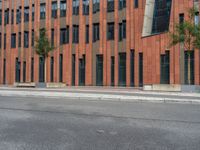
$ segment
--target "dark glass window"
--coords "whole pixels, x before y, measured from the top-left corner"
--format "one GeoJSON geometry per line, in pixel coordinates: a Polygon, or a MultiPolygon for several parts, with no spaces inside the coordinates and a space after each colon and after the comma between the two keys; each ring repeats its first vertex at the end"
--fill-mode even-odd
{"type": "Polygon", "coordinates": [[[40,4],[40,19],[45,19],[46,15],[46,4],[44,3],[42,4],[40,4]]]}
{"type": "Polygon", "coordinates": [[[4,57],[3,70],[3,84],[6,84],[6,59],[4,57]]]}
{"type": "Polygon", "coordinates": [[[98,86],[102,86],[103,84],[103,55],[97,55],[96,58],[96,85],[98,86]]]}
{"type": "Polygon", "coordinates": [[[139,53],[139,86],[143,86],[143,53],[139,53]]]}
{"type": "Polygon", "coordinates": [[[160,80],[161,84],[169,84],[170,82],[170,60],[169,51],[167,51],[166,54],[161,55],[160,65],[161,67],[161,71],[160,76],[161,74],[160,78],[161,82],[160,80]]]}
{"type": "Polygon", "coordinates": [[[134,0],[134,8],[138,8],[138,0],[134,0]]]}
{"type": "Polygon", "coordinates": [[[31,82],[34,82],[34,58],[32,56],[31,61],[31,82]]]}
{"type": "Polygon", "coordinates": [[[24,60],[23,65],[23,82],[26,82],[26,62],[24,60]]]}
{"type": "Polygon", "coordinates": [[[93,26],[93,42],[95,42],[99,40],[100,38],[99,25],[99,23],[94,23],[93,26]]]}
{"type": "Polygon", "coordinates": [[[89,15],[89,0],[83,0],[83,15],[89,15]]]}
{"type": "Polygon", "coordinates": [[[32,30],[32,38],[31,45],[34,46],[35,37],[34,30],[32,30]]]}
{"type": "Polygon", "coordinates": [[[54,46],[54,29],[51,29],[51,46],[54,46]]]}
{"type": "Polygon", "coordinates": [[[21,47],[21,32],[19,32],[18,35],[18,47],[21,47]]]}
{"type": "Polygon", "coordinates": [[[78,15],[79,13],[79,0],[73,0],[73,15],[78,15]]]}
{"type": "Polygon", "coordinates": [[[134,86],[135,82],[134,84],[135,80],[134,78],[135,76],[134,77],[135,70],[134,72],[135,66],[134,67],[135,64],[134,59],[135,61],[134,57],[135,55],[134,50],[131,50],[130,57],[130,82],[131,84],[129,85],[134,86]]]}
{"type": "Polygon", "coordinates": [[[7,9],[6,11],[5,9],[4,20],[4,25],[9,24],[9,9],[7,9]]]}
{"type": "Polygon", "coordinates": [[[59,82],[63,82],[63,54],[60,54],[59,59],[59,82]]]}
{"type": "Polygon", "coordinates": [[[14,34],[11,34],[11,48],[16,48],[16,34],[12,33],[14,34]]]}
{"type": "Polygon", "coordinates": [[[184,67],[185,65],[184,70],[185,80],[185,84],[194,84],[194,51],[185,51],[185,60],[184,67]],[[190,74],[188,71],[190,70],[190,74]],[[189,67],[190,65],[190,69],[187,68],[189,68],[189,67]]]}
{"type": "Polygon", "coordinates": [[[51,82],[54,82],[54,57],[51,57],[51,63],[50,61],[51,68],[50,72],[51,70],[50,74],[50,78],[51,82]]]}
{"type": "Polygon", "coordinates": [[[74,87],[75,83],[75,64],[76,60],[75,62],[76,57],[75,59],[75,54],[72,54],[72,84],[74,87]]]}
{"type": "Polygon", "coordinates": [[[159,33],[163,32],[168,31],[169,27],[170,16],[171,8],[171,1],[173,0],[155,0],[155,4],[153,20],[152,33],[153,34],[159,33]]]}
{"type": "Polygon", "coordinates": [[[52,15],[51,13],[52,17],[53,18],[57,18],[57,1],[53,2],[52,3],[52,15]]]}
{"type": "Polygon", "coordinates": [[[107,0],[107,12],[113,12],[114,10],[114,0],[107,0]]]}
{"type": "Polygon", "coordinates": [[[115,78],[114,73],[115,61],[114,56],[111,56],[111,86],[114,86],[114,82],[115,78]]]}
{"type": "Polygon", "coordinates": [[[78,43],[79,41],[79,25],[73,25],[73,43],[78,43]]]}
{"type": "Polygon", "coordinates": [[[24,33],[24,48],[28,48],[29,46],[29,33],[30,32],[26,31],[24,33]]]}
{"type": "Polygon", "coordinates": [[[6,49],[6,41],[7,37],[6,39],[6,34],[4,34],[4,49],[6,49]]]}
{"type": "Polygon", "coordinates": [[[14,10],[12,10],[11,15],[11,24],[14,24],[14,10]]]}
{"type": "Polygon", "coordinates": [[[184,22],[184,14],[182,13],[183,14],[179,14],[179,22],[180,24],[184,22]]]}
{"type": "Polygon", "coordinates": [[[32,8],[32,21],[34,21],[35,17],[35,5],[33,3],[32,8]]]}
{"type": "Polygon", "coordinates": [[[2,25],[2,10],[0,10],[0,25],[2,25]]]}
{"type": "Polygon", "coordinates": [[[17,11],[16,18],[16,22],[17,24],[21,23],[21,7],[19,7],[19,9],[17,11]]]}
{"type": "Polygon", "coordinates": [[[29,20],[29,7],[25,7],[24,10],[24,22],[28,22],[29,20]]]}
{"type": "Polygon", "coordinates": [[[86,37],[85,36],[86,43],[89,43],[89,25],[86,25],[86,33],[85,31],[86,37]]]}
{"type": "Polygon", "coordinates": [[[196,12],[194,17],[194,21],[195,25],[198,25],[199,23],[199,12],[196,12]]]}
{"type": "Polygon", "coordinates": [[[60,3],[60,17],[65,17],[66,15],[66,0],[62,0],[60,3]]]}
{"type": "Polygon", "coordinates": [[[114,40],[114,22],[110,22],[112,23],[108,23],[107,26],[107,40],[114,40]]]}
{"type": "Polygon", "coordinates": [[[20,82],[20,66],[21,66],[20,62],[18,58],[16,58],[16,62],[14,63],[16,63],[15,68],[15,82],[20,82]]]}
{"type": "Polygon", "coordinates": [[[93,13],[99,12],[100,10],[100,0],[93,0],[93,13]]]}
{"type": "Polygon", "coordinates": [[[126,86],[126,53],[119,53],[119,86],[126,86]]]}
{"type": "Polygon", "coordinates": [[[44,82],[45,76],[45,69],[44,71],[45,66],[45,62],[44,57],[40,57],[39,60],[39,82],[44,82]]]}
{"type": "Polygon", "coordinates": [[[69,43],[69,26],[67,26],[67,28],[60,29],[60,44],[65,44],[69,43]]]}
{"type": "Polygon", "coordinates": [[[119,10],[123,10],[121,9],[126,8],[126,0],[119,0],[119,10]]]}
{"type": "Polygon", "coordinates": [[[85,84],[85,56],[84,54],[82,59],[79,59],[79,84],[80,86],[84,86],[85,84]]]}
{"type": "Polygon", "coordinates": [[[122,21],[122,23],[119,23],[119,41],[122,41],[122,39],[126,39],[126,21],[124,21],[126,20],[122,21]]]}

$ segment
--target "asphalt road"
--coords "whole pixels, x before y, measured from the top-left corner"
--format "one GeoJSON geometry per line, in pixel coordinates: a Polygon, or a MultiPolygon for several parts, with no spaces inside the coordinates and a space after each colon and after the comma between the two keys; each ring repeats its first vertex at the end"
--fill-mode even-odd
{"type": "Polygon", "coordinates": [[[95,101],[83,100],[53,99],[21,97],[0,97],[0,150],[200,150],[200,105],[184,104],[145,103],[133,102],[95,101]]]}

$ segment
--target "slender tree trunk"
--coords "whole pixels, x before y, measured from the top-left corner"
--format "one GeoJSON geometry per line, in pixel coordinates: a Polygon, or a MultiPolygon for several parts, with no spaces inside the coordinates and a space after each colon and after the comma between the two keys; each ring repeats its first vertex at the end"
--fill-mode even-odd
{"type": "Polygon", "coordinates": [[[46,84],[47,80],[47,57],[44,57],[45,64],[44,69],[45,69],[44,72],[44,77],[45,79],[44,80],[46,84]]]}
{"type": "Polygon", "coordinates": [[[188,54],[188,84],[191,85],[191,59],[189,51],[188,54]]]}

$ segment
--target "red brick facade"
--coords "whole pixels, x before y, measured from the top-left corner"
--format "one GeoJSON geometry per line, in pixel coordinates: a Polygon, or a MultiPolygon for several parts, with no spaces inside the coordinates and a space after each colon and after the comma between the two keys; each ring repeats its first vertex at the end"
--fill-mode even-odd
{"type": "MultiPolygon", "coordinates": [[[[168,43],[168,34],[166,33],[159,34],[146,37],[142,37],[145,7],[146,1],[144,0],[139,0],[138,8],[134,8],[134,0],[126,0],[126,7],[121,10],[118,9],[118,0],[115,0],[114,10],[116,11],[108,13],[107,10],[107,0],[100,0],[100,11],[94,14],[92,10],[93,8],[92,0],[90,0],[89,8],[90,10],[89,15],[83,15],[82,0],[80,0],[79,15],[77,16],[72,15],[72,0],[67,0],[67,8],[66,17],[60,17],[59,6],[56,19],[52,19],[51,14],[52,4],[52,0],[29,0],[27,3],[26,0],[2,0],[2,24],[0,28],[1,36],[0,67],[0,84],[6,83],[7,84],[14,84],[16,76],[15,61],[17,56],[21,63],[20,76],[20,82],[23,82],[23,62],[26,62],[26,82],[31,82],[31,58],[34,58],[34,82],[39,82],[39,57],[35,54],[33,49],[31,46],[31,33],[33,28],[37,36],[40,28],[46,28],[49,39],[51,39],[51,29],[54,29],[55,36],[54,41],[56,48],[50,55],[50,56],[54,56],[54,82],[59,82],[59,55],[63,53],[63,80],[62,82],[72,86],[72,54],[75,54],[75,85],[79,85],[79,60],[85,56],[85,85],[96,85],[96,75],[95,71],[96,65],[96,55],[101,54],[103,55],[103,85],[107,86],[111,86],[111,56],[114,56],[114,85],[118,87],[119,75],[119,53],[126,52],[126,86],[131,86],[131,58],[130,60],[131,50],[134,50],[134,86],[139,86],[139,53],[143,53],[143,84],[160,84],[160,58],[161,54],[165,54],[168,43]],[[69,26],[69,44],[67,44],[60,46],[60,30],[61,26],[69,26]],[[126,20],[126,38],[119,43],[119,24],[122,20],[126,20]],[[107,40],[107,22],[114,22],[115,26],[114,35],[114,40],[107,40]],[[100,26],[100,40],[93,42],[93,33],[92,25],[99,22],[100,26]],[[73,35],[73,24],[79,24],[79,43],[75,45],[72,41],[73,35]],[[40,3],[46,2],[46,20],[40,20],[40,3]],[[29,6],[29,22],[24,23],[24,5],[29,6]],[[29,48],[24,48],[24,31],[29,31],[29,48]],[[21,23],[16,24],[16,18],[17,8],[21,5],[21,23]],[[4,13],[7,8],[9,8],[9,24],[4,26],[4,13]],[[11,48],[11,33],[16,33],[16,48],[11,48]],[[86,25],[89,24],[89,44],[86,44],[85,39],[86,25]],[[32,6],[33,2],[35,7],[35,19],[32,23],[32,6]],[[21,48],[18,48],[18,33],[21,32],[21,48]],[[12,10],[14,10],[14,24],[11,24],[11,18],[12,10]],[[6,48],[4,51],[4,35],[6,32],[6,48]],[[6,60],[6,65],[4,65],[4,60],[6,60]]],[[[170,52],[170,84],[181,84],[180,53],[180,46],[178,45],[169,50],[170,52]]],[[[172,6],[170,20],[170,28],[173,29],[174,23],[178,21],[181,13],[187,14],[187,10],[194,5],[194,0],[172,0],[172,6]]],[[[200,54],[199,50],[195,50],[194,55],[195,62],[194,77],[194,81],[196,85],[200,85],[200,54]]],[[[50,57],[47,59],[47,82],[50,82],[50,57]]]]}

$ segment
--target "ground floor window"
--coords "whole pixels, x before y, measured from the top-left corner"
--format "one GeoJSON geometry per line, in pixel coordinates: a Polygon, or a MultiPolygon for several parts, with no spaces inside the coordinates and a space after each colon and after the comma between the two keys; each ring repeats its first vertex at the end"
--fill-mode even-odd
{"type": "Polygon", "coordinates": [[[16,58],[16,63],[15,67],[16,65],[15,70],[15,82],[20,82],[20,65],[21,67],[20,62],[18,58],[16,58]]]}
{"type": "Polygon", "coordinates": [[[6,84],[6,59],[4,59],[3,70],[3,84],[6,84]]]}
{"type": "Polygon", "coordinates": [[[63,82],[63,54],[60,54],[59,59],[59,82],[63,82]]]}
{"type": "Polygon", "coordinates": [[[102,86],[103,84],[103,55],[97,55],[96,58],[96,85],[98,86],[102,86]]]}
{"type": "Polygon", "coordinates": [[[143,86],[143,53],[139,53],[139,86],[143,86]]]}
{"type": "Polygon", "coordinates": [[[119,86],[126,86],[126,53],[119,53],[119,86]]]}
{"type": "Polygon", "coordinates": [[[134,77],[134,67],[135,69],[134,64],[135,66],[134,59],[134,50],[131,50],[130,57],[130,85],[133,86],[134,86],[134,80],[135,82],[134,77]]]}
{"type": "Polygon", "coordinates": [[[76,85],[75,84],[75,54],[73,54],[72,57],[72,86],[76,85]]]}
{"type": "Polygon", "coordinates": [[[51,57],[50,62],[50,81],[53,82],[54,82],[54,57],[51,57]]]}
{"type": "Polygon", "coordinates": [[[24,60],[23,65],[23,82],[26,82],[26,62],[24,60]]]}
{"type": "Polygon", "coordinates": [[[184,66],[185,66],[184,68],[185,84],[194,84],[194,51],[186,51],[185,53],[184,66]]]}
{"type": "Polygon", "coordinates": [[[45,62],[44,57],[40,57],[39,60],[39,82],[44,82],[45,74],[44,67],[45,69],[45,62]]]}
{"type": "Polygon", "coordinates": [[[80,86],[84,86],[85,84],[85,55],[83,55],[83,58],[79,59],[79,84],[80,86]]]}
{"type": "Polygon", "coordinates": [[[115,63],[115,59],[114,56],[111,56],[111,86],[114,86],[115,75],[114,74],[115,63]]]}
{"type": "Polygon", "coordinates": [[[170,82],[170,58],[169,51],[166,52],[166,53],[160,56],[160,72],[161,70],[160,75],[160,83],[163,84],[169,84],[170,82]]]}
{"type": "Polygon", "coordinates": [[[34,82],[34,58],[32,56],[31,61],[31,82],[34,82]]]}

